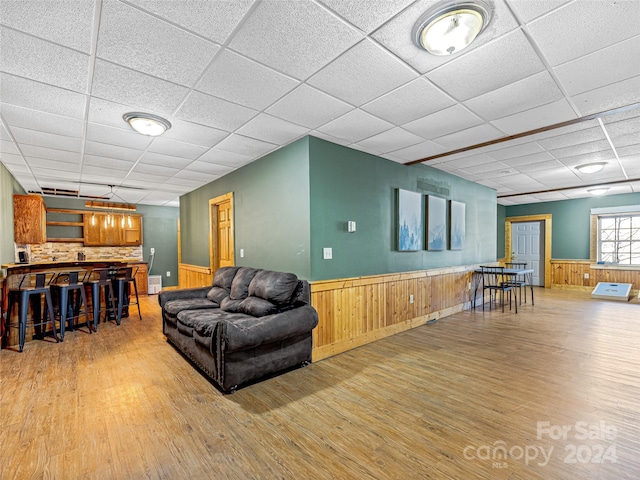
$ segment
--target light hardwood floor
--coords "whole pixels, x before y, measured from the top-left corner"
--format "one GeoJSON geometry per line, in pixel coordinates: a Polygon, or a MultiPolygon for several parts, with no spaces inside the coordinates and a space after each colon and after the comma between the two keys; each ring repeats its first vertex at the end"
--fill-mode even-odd
{"type": "Polygon", "coordinates": [[[9,350],[0,351],[0,478],[109,479],[163,478],[168,479],[476,479],[638,479],[640,472],[640,304],[591,300],[588,293],[536,289],[536,306],[523,305],[518,313],[466,311],[239,390],[235,395],[222,395],[164,340],[156,296],[143,299],[143,322],[132,316],[120,326],[101,324],[98,333],[69,332],[63,344],[30,341],[22,354],[9,350]],[[490,458],[504,446],[507,458],[490,458]],[[559,436],[563,425],[567,435],[559,436]]]}

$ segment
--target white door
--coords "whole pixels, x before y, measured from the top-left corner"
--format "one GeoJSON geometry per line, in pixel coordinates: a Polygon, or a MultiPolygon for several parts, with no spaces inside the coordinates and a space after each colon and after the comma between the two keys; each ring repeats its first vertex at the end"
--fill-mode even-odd
{"type": "Polygon", "coordinates": [[[544,222],[540,221],[532,222],[512,223],[512,252],[515,252],[515,259],[512,261],[527,262],[527,268],[534,268],[533,285],[540,286],[544,286],[544,246],[544,222]]]}

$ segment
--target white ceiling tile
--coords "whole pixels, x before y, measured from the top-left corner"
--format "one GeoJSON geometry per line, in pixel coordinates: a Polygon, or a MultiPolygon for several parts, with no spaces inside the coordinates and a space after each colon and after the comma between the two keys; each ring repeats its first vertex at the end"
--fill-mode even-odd
{"type": "Polygon", "coordinates": [[[421,77],[362,106],[362,109],[396,125],[404,124],[451,106],[456,102],[444,94],[425,79],[421,77]]]}
{"type": "Polygon", "coordinates": [[[70,171],[79,172],[81,167],[82,166],[78,163],[67,161],[60,161],[38,158],[26,157],[26,163],[33,169],[37,168],[44,169],[48,169],[62,171],[69,169],[70,171]]]}
{"type": "Polygon", "coordinates": [[[20,147],[24,155],[28,157],[41,158],[54,160],[67,161],[76,163],[80,163],[81,159],[81,153],[55,149],[47,147],[43,147],[23,144],[20,147]]]}
{"type": "Polygon", "coordinates": [[[391,152],[420,143],[425,140],[421,137],[413,134],[399,127],[397,127],[366,139],[357,144],[367,149],[372,149],[374,152],[387,153],[391,152]]]}
{"type": "Polygon", "coordinates": [[[135,161],[130,161],[101,156],[85,154],[83,162],[83,173],[90,173],[85,167],[91,166],[117,170],[123,170],[125,173],[132,169],[135,164],[135,161]]]}
{"type": "Polygon", "coordinates": [[[598,126],[590,128],[547,138],[538,140],[539,144],[548,150],[554,150],[570,146],[582,145],[604,139],[606,138],[601,128],[598,126]]]}
{"type": "Polygon", "coordinates": [[[189,96],[177,113],[176,116],[184,120],[199,123],[226,131],[233,131],[241,126],[256,115],[258,111],[198,92],[193,91],[189,96]]]}
{"type": "Polygon", "coordinates": [[[9,164],[16,165],[27,165],[22,155],[17,154],[9,153],[3,150],[0,150],[0,159],[3,165],[11,165],[9,164]]]}
{"type": "Polygon", "coordinates": [[[432,139],[469,128],[483,123],[480,118],[461,105],[457,104],[453,106],[419,119],[404,125],[403,128],[426,139],[432,139]]]}
{"type": "MultiPolygon", "coordinates": [[[[464,169],[470,172],[469,168],[474,167],[481,165],[492,164],[497,166],[496,159],[489,156],[485,154],[478,154],[476,155],[468,156],[463,158],[451,160],[445,162],[447,167],[458,169],[464,169]]],[[[505,168],[503,164],[501,167],[505,168]]]]}
{"type": "Polygon", "coordinates": [[[501,162],[494,161],[490,162],[477,163],[473,165],[468,165],[461,169],[465,171],[465,172],[474,174],[478,173],[493,172],[494,177],[496,175],[503,176],[512,174],[513,170],[509,169],[505,164],[501,162]]]}
{"type": "MultiPolygon", "coordinates": [[[[459,58],[457,53],[450,56],[435,56],[416,46],[412,36],[414,26],[421,16],[427,12],[434,4],[434,0],[422,0],[416,2],[393,19],[384,25],[371,36],[392,52],[422,73],[427,72],[454,59],[459,58]]],[[[495,0],[493,4],[495,8],[493,19],[486,28],[462,54],[464,55],[500,36],[518,27],[518,24],[503,0],[495,0]]]]}
{"type": "Polygon", "coordinates": [[[175,118],[171,118],[171,128],[163,134],[162,138],[179,140],[196,145],[200,145],[208,148],[213,146],[230,134],[229,132],[190,122],[175,118]]]}
{"type": "Polygon", "coordinates": [[[383,1],[377,0],[320,0],[326,5],[338,14],[357,27],[367,33],[372,31],[414,1],[415,0],[387,0],[383,1]]]}
{"type": "Polygon", "coordinates": [[[5,154],[3,153],[8,153],[16,155],[19,155],[20,153],[17,146],[13,141],[3,140],[1,141],[0,142],[0,153],[5,154]]]}
{"type": "Polygon", "coordinates": [[[564,99],[558,101],[495,120],[490,122],[501,130],[509,134],[514,134],[521,133],[545,126],[551,125],[576,118],[578,117],[569,103],[564,99]]]}
{"type": "Polygon", "coordinates": [[[125,160],[131,162],[137,161],[143,153],[143,151],[118,146],[95,142],[87,140],[85,143],[84,153],[87,154],[119,160],[125,160]]]}
{"type": "Polygon", "coordinates": [[[345,146],[350,146],[351,142],[338,138],[320,131],[314,130],[309,134],[317,138],[325,140],[335,144],[345,146]]]}
{"type": "Polygon", "coordinates": [[[559,7],[564,4],[565,4],[572,0],[508,0],[507,1],[524,22],[529,22],[559,7]]]}
{"type": "Polygon", "coordinates": [[[394,125],[371,115],[358,109],[355,109],[340,117],[318,128],[317,130],[342,139],[351,143],[355,143],[366,138],[390,129],[394,127],[394,125]]]}
{"type": "MultiPolygon", "coordinates": [[[[89,165],[87,166],[83,166],[82,173],[80,180],[84,182],[101,183],[105,185],[121,183],[126,177],[128,173],[128,170],[121,170],[100,166],[89,165]]],[[[107,194],[110,190],[104,189],[103,194],[107,194]]]]}
{"type": "Polygon", "coordinates": [[[565,98],[548,71],[544,71],[480,96],[467,100],[464,104],[473,111],[486,120],[493,120],[554,102],[565,98]]]}
{"type": "Polygon", "coordinates": [[[631,59],[640,59],[640,34],[638,36],[556,67],[554,70],[560,81],[564,86],[569,95],[574,95],[588,91],[637,76],[639,72],[638,62],[631,59]]]}
{"type": "Polygon", "coordinates": [[[92,95],[107,100],[135,107],[144,111],[153,111],[167,115],[173,112],[188,92],[187,88],[168,82],[104,61],[96,60],[92,88],[92,95]]]}
{"type": "Polygon", "coordinates": [[[274,144],[236,134],[232,134],[216,145],[216,149],[252,157],[260,157],[278,147],[274,144]]]}
{"type": "MultiPolygon", "coordinates": [[[[173,176],[172,174],[155,174],[149,171],[143,172],[137,170],[132,172],[126,177],[126,181],[127,185],[136,186],[141,186],[146,187],[152,185],[161,185],[173,176]]],[[[145,165],[147,169],[150,165],[145,165]]]]}
{"type": "Polygon", "coordinates": [[[176,174],[179,170],[179,168],[175,168],[153,164],[153,165],[140,162],[133,168],[132,174],[135,173],[150,174],[158,176],[163,176],[170,177],[176,174]]]}
{"type": "Polygon", "coordinates": [[[432,139],[436,143],[452,149],[460,148],[497,139],[503,137],[502,133],[490,125],[486,124],[483,124],[450,134],[432,139]]]}
{"type": "Polygon", "coordinates": [[[302,136],[309,133],[309,129],[286,121],[276,117],[263,113],[261,113],[236,131],[239,134],[279,145],[285,145],[302,136]]]}
{"type": "Polygon", "coordinates": [[[78,92],[85,93],[87,89],[87,79],[89,71],[89,56],[73,50],[53,44],[8,28],[0,26],[0,36],[2,40],[2,71],[65,88],[78,92]]]}
{"type": "Polygon", "coordinates": [[[637,20],[640,16],[640,2],[632,1],[574,1],[548,15],[544,16],[528,25],[528,30],[546,58],[553,67],[629,38],[640,34],[640,27],[637,20]],[[586,17],[590,21],[585,24],[586,17]]]}
{"type": "Polygon", "coordinates": [[[519,157],[529,156],[530,159],[533,154],[538,154],[543,151],[542,147],[538,144],[534,142],[530,142],[512,146],[510,143],[507,147],[499,144],[500,148],[487,152],[487,155],[497,160],[513,159],[519,157]]]}
{"type": "MultiPolygon", "coordinates": [[[[583,158],[587,158],[589,155],[600,152],[606,152],[608,155],[613,153],[607,140],[601,140],[599,141],[587,142],[578,144],[574,144],[554,149],[549,149],[550,153],[556,158],[561,160],[565,158],[576,157],[583,158]]],[[[562,144],[560,139],[557,139],[558,143],[551,144],[554,146],[557,144],[562,144]]],[[[567,139],[568,144],[572,142],[571,140],[567,139]]]]}
{"type": "Polygon", "coordinates": [[[548,152],[544,151],[544,152],[537,153],[529,155],[521,156],[516,156],[512,158],[496,158],[504,163],[509,166],[518,168],[519,166],[534,164],[547,162],[555,158],[548,152]]]}
{"type": "Polygon", "coordinates": [[[190,144],[188,143],[171,140],[164,137],[155,137],[148,149],[148,152],[154,152],[194,160],[203,154],[207,149],[206,147],[190,144]]]}
{"type": "Polygon", "coordinates": [[[267,110],[267,113],[312,129],[316,128],[344,114],[353,108],[351,106],[319,91],[309,86],[303,84],[297,88],[267,110]]]}
{"type": "Polygon", "coordinates": [[[468,54],[460,56],[439,68],[427,74],[428,78],[450,95],[461,101],[495,90],[544,70],[544,65],[520,29],[500,38],[494,42],[477,48],[468,54]]]}
{"type": "Polygon", "coordinates": [[[88,122],[109,126],[131,132],[130,126],[124,121],[123,116],[124,114],[133,111],[132,107],[113,102],[99,98],[91,97],[89,104],[88,122]]]}
{"type": "MultiPolygon", "coordinates": [[[[605,127],[607,132],[612,139],[626,135],[631,134],[636,134],[640,133],[640,116],[636,116],[624,120],[613,122],[605,123],[605,127]]],[[[639,139],[640,142],[640,136],[639,139]]]]}
{"type": "Polygon", "coordinates": [[[83,122],[79,120],[28,109],[6,104],[0,104],[2,115],[9,127],[21,127],[64,136],[77,137],[82,137],[83,133],[83,122]]]}
{"type": "Polygon", "coordinates": [[[621,148],[625,147],[634,146],[640,143],[640,133],[638,132],[628,134],[619,136],[611,140],[616,148],[621,148]]]}
{"type": "Polygon", "coordinates": [[[15,138],[17,143],[22,147],[22,144],[45,147],[73,152],[80,152],[82,149],[82,142],[81,138],[65,137],[58,135],[15,127],[11,127],[10,129],[15,138]]]}
{"type": "Polygon", "coordinates": [[[138,150],[144,150],[149,144],[152,138],[137,133],[132,130],[126,130],[95,124],[89,123],[87,127],[87,133],[86,138],[91,141],[115,145],[138,150]]]}
{"type": "Polygon", "coordinates": [[[191,163],[191,159],[168,155],[148,151],[140,158],[140,163],[145,163],[153,166],[154,165],[166,167],[169,167],[173,169],[179,169],[185,167],[191,163]]]}
{"type": "MultiPolygon", "coordinates": [[[[404,162],[414,161],[438,154],[443,152],[443,148],[429,141],[425,141],[405,148],[403,148],[392,152],[392,156],[397,160],[394,161],[400,160],[404,162]]],[[[430,165],[430,162],[425,162],[424,165],[430,165]]]]}
{"type": "Polygon", "coordinates": [[[57,0],[55,1],[6,1],[2,3],[2,23],[27,33],[88,53],[90,49],[94,8],[94,2],[82,2],[75,0],[57,0]]]}
{"type": "Polygon", "coordinates": [[[224,43],[254,2],[253,0],[216,1],[188,0],[173,1],[155,0],[128,0],[132,3],[163,18],[204,36],[220,44],[224,43]]]}
{"type": "Polygon", "coordinates": [[[315,3],[298,1],[294,2],[261,2],[239,29],[228,45],[233,49],[268,66],[299,79],[305,79],[362,38],[360,33],[315,3]]]}
{"type": "Polygon", "coordinates": [[[121,65],[167,80],[183,85],[191,86],[204,70],[220,47],[214,44],[120,2],[109,1],[102,3],[102,8],[97,56],[121,65]]]}
{"type": "Polygon", "coordinates": [[[262,110],[267,107],[297,86],[300,82],[225,49],[215,60],[197,86],[197,90],[258,110],[262,110]]]}
{"type": "Polygon", "coordinates": [[[598,151],[590,153],[583,153],[579,155],[560,158],[558,159],[562,164],[573,167],[584,164],[600,162],[608,162],[608,166],[605,166],[605,172],[612,165],[618,164],[612,150],[608,149],[606,150],[598,151]]]}
{"type": "Polygon", "coordinates": [[[28,176],[31,181],[33,180],[32,172],[29,166],[25,163],[19,164],[21,163],[3,163],[6,167],[16,179],[20,176],[28,176]]]}
{"type": "MultiPolygon", "coordinates": [[[[4,125],[0,123],[0,140],[11,141],[13,141],[12,140],[9,134],[4,125]]],[[[1,109],[0,111],[1,113],[1,109]]]]}
{"type": "Polygon", "coordinates": [[[185,171],[190,171],[196,174],[201,173],[205,173],[209,174],[213,176],[221,176],[233,171],[233,167],[226,165],[222,165],[200,160],[198,160],[193,162],[187,166],[185,171]]]}
{"type": "Polygon", "coordinates": [[[580,114],[584,116],[634,104],[640,102],[640,75],[635,77],[573,96],[572,99],[579,109],[580,114]]]}
{"type": "Polygon", "coordinates": [[[197,161],[233,167],[240,167],[250,162],[254,159],[250,156],[215,149],[211,149],[198,159],[197,161]]]}
{"type": "Polygon", "coordinates": [[[85,95],[23,78],[0,73],[0,98],[5,102],[22,107],[45,112],[79,119],[83,119],[86,100],[85,95]]]}
{"type": "Polygon", "coordinates": [[[80,175],[79,166],[75,168],[69,166],[65,167],[61,170],[55,170],[48,166],[46,167],[32,167],[31,170],[38,180],[39,183],[44,187],[50,186],[54,184],[50,180],[55,180],[55,185],[59,185],[61,189],[65,187],[64,181],[80,181],[80,175]]]}
{"type": "Polygon", "coordinates": [[[182,179],[193,180],[198,181],[200,185],[210,182],[220,177],[219,175],[210,174],[203,172],[194,171],[186,169],[180,171],[175,175],[174,179],[182,179]]]}
{"type": "Polygon", "coordinates": [[[553,169],[563,166],[558,160],[548,160],[550,161],[532,163],[528,164],[524,164],[517,167],[520,172],[526,173],[536,171],[553,169]]]}
{"type": "Polygon", "coordinates": [[[416,78],[417,74],[407,66],[371,40],[365,39],[339,57],[310,78],[307,83],[348,103],[358,106],[370,101],[416,78]],[[367,81],[363,82],[364,77],[367,81]]]}
{"type": "Polygon", "coordinates": [[[567,196],[560,192],[546,192],[544,193],[535,194],[534,196],[537,200],[541,202],[557,201],[568,200],[567,196]]]}

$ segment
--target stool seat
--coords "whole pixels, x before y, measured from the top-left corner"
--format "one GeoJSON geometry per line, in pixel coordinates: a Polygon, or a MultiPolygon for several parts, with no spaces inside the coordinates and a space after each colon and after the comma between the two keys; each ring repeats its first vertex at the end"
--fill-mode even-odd
{"type": "Polygon", "coordinates": [[[19,351],[22,352],[26,338],[26,331],[28,320],[29,305],[32,311],[32,323],[36,332],[36,337],[44,337],[47,323],[51,323],[53,336],[56,342],[60,341],[57,334],[50,284],[56,272],[35,272],[23,274],[13,275],[8,280],[9,292],[9,298],[6,323],[7,329],[18,326],[19,332],[19,351]],[[11,317],[13,306],[18,303],[18,324],[11,324],[11,317]],[[41,307],[42,294],[44,295],[45,303],[45,314],[43,319],[41,307]],[[40,329],[42,325],[46,327],[44,333],[40,329]],[[49,322],[45,321],[48,316],[49,322]]]}
{"type": "Polygon", "coordinates": [[[53,295],[54,305],[59,305],[60,333],[61,339],[64,339],[67,320],[71,329],[75,328],[75,319],[79,319],[80,314],[84,313],[89,333],[92,333],[92,325],[90,321],[88,310],[88,305],[84,285],[84,281],[88,276],[87,270],[59,271],[50,287],[53,295]]]}

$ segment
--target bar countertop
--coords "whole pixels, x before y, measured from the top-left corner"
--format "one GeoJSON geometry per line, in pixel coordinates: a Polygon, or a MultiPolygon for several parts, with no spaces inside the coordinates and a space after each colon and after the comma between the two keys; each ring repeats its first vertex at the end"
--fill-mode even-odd
{"type": "Polygon", "coordinates": [[[109,259],[94,259],[61,261],[46,261],[38,262],[2,264],[0,268],[9,270],[9,274],[12,269],[23,269],[34,270],[44,268],[57,268],[80,267],[86,267],[93,266],[97,264],[102,264],[106,265],[113,264],[136,264],[147,263],[142,260],[121,258],[111,258],[109,259]]]}

